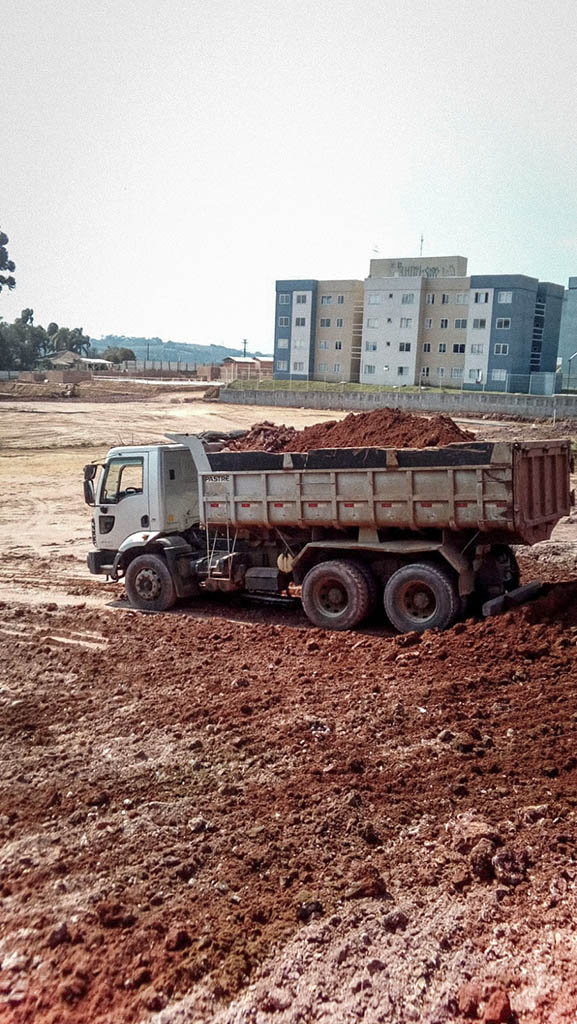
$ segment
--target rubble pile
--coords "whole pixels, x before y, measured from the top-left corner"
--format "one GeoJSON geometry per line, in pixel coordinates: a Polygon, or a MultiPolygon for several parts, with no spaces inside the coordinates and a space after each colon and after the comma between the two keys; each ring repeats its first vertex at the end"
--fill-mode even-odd
{"type": "Polygon", "coordinates": [[[320,448],[361,447],[371,446],[405,448],[412,447],[420,448],[441,446],[456,442],[465,442],[474,439],[475,434],[459,427],[449,416],[441,414],[430,417],[409,413],[398,409],[382,408],[369,412],[351,413],[343,419],[314,424],[301,430],[265,421],[255,424],[245,436],[228,444],[231,450],[281,452],[287,451],[304,452],[320,448]]]}

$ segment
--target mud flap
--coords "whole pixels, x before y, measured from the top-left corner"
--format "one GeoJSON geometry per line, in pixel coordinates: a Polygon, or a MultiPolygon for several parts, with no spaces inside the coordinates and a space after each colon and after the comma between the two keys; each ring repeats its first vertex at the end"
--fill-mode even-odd
{"type": "Polygon", "coordinates": [[[484,617],[490,617],[500,614],[512,607],[515,607],[535,598],[542,592],[543,584],[539,581],[533,581],[490,600],[486,602],[482,605],[482,613],[484,617]]]}

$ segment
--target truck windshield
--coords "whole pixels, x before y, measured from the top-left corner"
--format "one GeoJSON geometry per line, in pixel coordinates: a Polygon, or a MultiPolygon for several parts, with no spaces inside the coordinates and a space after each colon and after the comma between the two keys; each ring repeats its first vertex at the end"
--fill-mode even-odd
{"type": "Polygon", "coordinates": [[[112,458],[105,467],[100,494],[100,502],[109,504],[118,502],[128,496],[142,493],[143,487],[143,457],[130,457],[112,458]]]}

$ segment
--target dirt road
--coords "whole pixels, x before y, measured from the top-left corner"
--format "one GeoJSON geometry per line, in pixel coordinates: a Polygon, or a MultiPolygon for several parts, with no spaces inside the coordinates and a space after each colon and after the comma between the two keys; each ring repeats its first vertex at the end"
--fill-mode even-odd
{"type": "MultiPolygon", "coordinates": [[[[36,412],[22,403],[0,405],[0,528],[3,544],[0,584],[0,1023],[14,1024],[121,1024],[155,1019],[158,1024],[280,1024],[349,1022],[574,1024],[577,1019],[577,585],[557,582],[545,599],[499,619],[458,624],[447,634],[395,637],[377,619],[355,635],[312,631],[299,610],[275,611],[236,601],[206,600],[169,614],[149,616],[129,611],[120,587],[86,576],[89,518],[81,497],[81,468],[116,440],[160,440],[163,430],[242,426],[270,416],[271,410],[176,404],[164,397],[150,402],[74,409],[62,402],[36,412]]],[[[521,557],[524,574],[559,581],[577,577],[575,523],[565,521],[554,540],[521,557]]],[[[283,420],[301,426],[321,419],[318,413],[283,410],[283,420]]]]}

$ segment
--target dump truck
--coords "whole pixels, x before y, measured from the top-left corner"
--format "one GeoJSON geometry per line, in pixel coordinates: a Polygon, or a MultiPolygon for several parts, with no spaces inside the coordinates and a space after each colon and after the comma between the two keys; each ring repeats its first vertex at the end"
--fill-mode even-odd
{"type": "Polygon", "coordinates": [[[428,449],[342,448],[279,454],[256,451],[214,451],[197,435],[169,434],[167,444],[111,448],[102,465],[91,464],[84,469],[84,500],[93,507],[92,532],[94,547],[87,559],[90,572],[123,580],[130,603],[137,609],[165,611],[182,598],[192,599],[206,592],[237,592],[275,601],[300,599],[310,621],[317,627],[340,630],[354,629],[380,607],[383,614],[399,632],[445,629],[473,609],[500,607],[519,593],[519,572],[513,548],[548,539],[555,524],[570,512],[573,496],[570,492],[571,448],[568,440],[518,442],[469,442],[428,449]]]}

